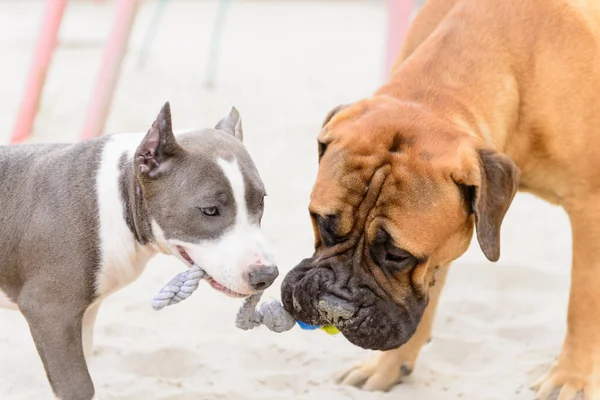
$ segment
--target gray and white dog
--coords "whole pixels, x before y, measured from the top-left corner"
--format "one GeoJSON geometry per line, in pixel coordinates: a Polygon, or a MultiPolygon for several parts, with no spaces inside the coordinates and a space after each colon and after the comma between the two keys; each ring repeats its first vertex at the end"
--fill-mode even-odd
{"type": "Polygon", "coordinates": [[[207,271],[209,284],[217,290],[234,297],[244,297],[266,289],[279,275],[260,228],[264,204],[265,188],[250,156],[242,143],[241,119],[235,108],[213,129],[173,133],[169,103],[166,103],[147,134],[118,134],[74,144],[22,145],[0,147],[0,306],[19,309],[26,319],[55,396],[63,400],[88,400],[94,398],[94,389],[85,360],[91,354],[93,327],[100,304],[108,296],[136,279],[152,256],[158,253],[174,255],[189,266],[195,263],[207,271]]]}

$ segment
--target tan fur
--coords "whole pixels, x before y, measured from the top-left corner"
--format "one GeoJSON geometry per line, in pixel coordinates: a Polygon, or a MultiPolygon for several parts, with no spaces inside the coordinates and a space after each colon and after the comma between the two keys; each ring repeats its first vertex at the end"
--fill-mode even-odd
{"type": "MultiPolygon", "coordinates": [[[[433,275],[432,267],[448,264],[464,252],[473,232],[473,219],[465,215],[456,185],[467,185],[481,191],[488,184],[493,191],[502,189],[482,171],[481,152],[512,159],[521,172],[519,190],[530,192],[567,210],[573,227],[573,259],[567,335],[560,355],[549,373],[540,381],[538,398],[543,398],[555,388],[562,388],[560,399],[571,399],[582,389],[586,399],[600,399],[600,156],[600,1],[594,0],[429,0],[413,23],[388,82],[371,97],[337,110],[330,115],[318,141],[325,146],[309,209],[316,214],[339,213],[339,236],[353,229],[353,213],[373,170],[384,164],[393,165],[375,210],[397,246],[429,259],[412,272],[412,281],[427,287],[433,275]]],[[[402,377],[398,367],[407,362],[412,365],[429,331],[439,293],[429,290],[430,303],[417,334],[405,345],[352,370],[345,382],[359,386],[366,380],[366,389],[387,389],[402,377]]],[[[500,238],[478,236],[483,249],[500,238]]],[[[505,180],[505,186],[520,180],[517,170],[505,180]]],[[[401,293],[404,280],[388,290],[401,293]]],[[[512,198],[507,188],[503,194],[506,207],[512,198]]],[[[374,234],[366,227],[365,237],[369,241],[374,234]]],[[[485,255],[495,258],[494,248],[485,255]]]]}

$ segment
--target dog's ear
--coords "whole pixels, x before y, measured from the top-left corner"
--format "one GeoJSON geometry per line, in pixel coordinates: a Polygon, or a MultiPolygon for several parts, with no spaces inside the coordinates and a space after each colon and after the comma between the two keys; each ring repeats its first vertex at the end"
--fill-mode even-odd
{"type": "MultiPolygon", "coordinates": [[[[324,154],[327,148],[327,146],[332,140],[326,129],[323,129],[322,129],[320,134],[317,140],[318,142],[318,160],[320,161],[324,154]]],[[[326,116],[322,124],[322,128],[324,128],[331,119],[340,111],[349,105],[345,104],[343,105],[339,105],[330,111],[326,116]]]]}
{"type": "Polygon", "coordinates": [[[328,113],[325,118],[322,124],[322,127],[324,127],[332,118],[335,115],[340,111],[345,108],[348,107],[348,104],[343,104],[337,106],[328,113]]]}
{"type": "Polygon", "coordinates": [[[467,196],[474,215],[478,241],[481,249],[487,258],[491,261],[498,261],[500,254],[500,234],[502,221],[518,189],[520,174],[520,170],[512,160],[507,156],[490,149],[482,149],[478,151],[479,165],[479,173],[469,179],[460,179],[459,183],[465,186],[466,193],[473,193],[467,196]]]}
{"type": "Polygon", "coordinates": [[[238,111],[235,107],[232,107],[228,115],[219,121],[215,127],[215,129],[222,131],[229,134],[233,136],[243,142],[243,134],[241,117],[238,111]]]}
{"type": "Polygon", "coordinates": [[[182,149],[176,141],[172,128],[170,106],[167,101],[160,111],[152,126],[138,147],[135,154],[135,166],[138,173],[149,178],[155,178],[165,171],[169,163],[169,159],[177,154],[182,149]]]}

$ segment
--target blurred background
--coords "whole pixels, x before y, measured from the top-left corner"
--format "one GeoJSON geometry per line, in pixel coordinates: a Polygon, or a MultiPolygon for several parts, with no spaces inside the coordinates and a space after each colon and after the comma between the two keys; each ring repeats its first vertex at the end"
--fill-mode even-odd
{"type": "MultiPolygon", "coordinates": [[[[147,131],[164,101],[171,101],[174,129],[211,127],[235,105],[242,115],[246,145],[255,161],[269,192],[263,226],[273,245],[283,275],[312,250],[312,232],[306,209],[317,168],[316,137],[325,114],[335,106],[368,96],[385,80],[388,67],[411,17],[424,1],[396,0],[239,0],[49,1],[0,0],[0,143],[74,141],[106,133],[147,131]]],[[[488,263],[475,243],[454,266],[440,306],[433,342],[424,350],[414,374],[387,394],[371,394],[333,384],[334,374],[364,359],[369,353],[351,346],[343,337],[296,330],[278,335],[262,330],[241,333],[232,326],[240,302],[223,297],[203,287],[187,302],[155,314],[148,301],[159,288],[184,266],[163,255],[152,260],[142,278],[104,302],[97,321],[95,357],[89,365],[100,399],[306,399],[326,396],[330,399],[426,399],[457,398],[482,399],[533,398],[528,386],[547,367],[560,348],[566,313],[571,252],[569,222],[562,211],[528,195],[518,195],[504,223],[502,257],[497,264],[488,263]]],[[[0,309],[0,400],[49,398],[50,390],[23,317],[16,313],[0,309]]],[[[268,294],[278,298],[280,278],[268,294]]]]}

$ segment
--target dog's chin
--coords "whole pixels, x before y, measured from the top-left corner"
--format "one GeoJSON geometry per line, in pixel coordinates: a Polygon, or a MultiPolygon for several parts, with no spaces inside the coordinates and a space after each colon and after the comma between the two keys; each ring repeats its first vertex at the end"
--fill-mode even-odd
{"type": "Polygon", "coordinates": [[[400,347],[412,337],[422,317],[427,301],[412,299],[403,304],[397,304],[390,299],[383,299],[352,277],[342,280],[345,286],[341,287],[341,282],[337,282],[333,269],[327,266],[312,266],[312,259],[306,259],[289,272],[282,283],[281,294],[285,309],[297,319],[312,325],[335,325],[351,343],[364,349],[385,351],[400,347]]]}
{"type": "Polygon", "coordinates": [[[417,317],[404,312],[399,312],[398,306],[390,302],[381,303],[382,304],[361,308],[356,316],[352,319],[345,322],[338,328],[348,341],[355,345],[365,349],[383,351],[390,350],[398,348],[407,342],[412,337],[419,323],[414,320],[420,321],[422,314],[417,317]]]}
{"type": "MultiPolygon", "coordinates": [[[[211,276],[207,272],[204,278],[211,287],[217,291],[229,297],[236,298],[244,298],[249,296],[252,294],[245,294],[236,292],[230,289],[217,281],[211,276]]],[[[189,253],[181,246],[177,246],[177,251],[179,255],[188,266],[188,267],[192,267],[194,265],[198,265],[189,255],[189,253]]]]}

